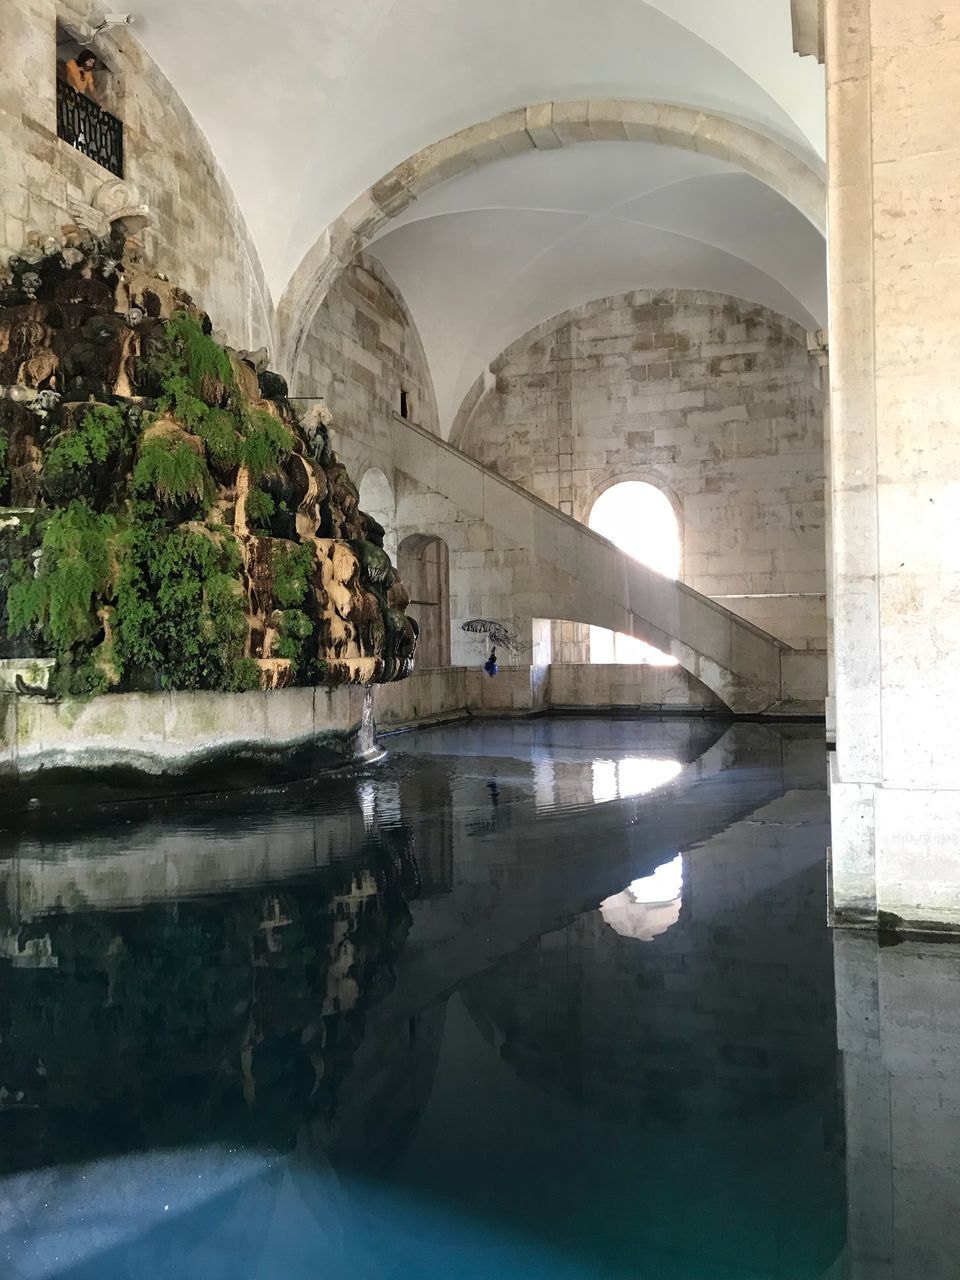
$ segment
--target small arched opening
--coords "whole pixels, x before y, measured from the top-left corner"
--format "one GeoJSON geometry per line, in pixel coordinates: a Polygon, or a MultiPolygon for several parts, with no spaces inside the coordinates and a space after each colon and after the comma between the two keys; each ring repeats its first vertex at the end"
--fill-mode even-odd
{"type": "Polygon", "coordinates": [[[397,561],[400,575],[410,595],[409,613],[418,621],[420,631],[416,662],[420,669],[450,666],[451,647],[450,628],[449,557],[447,544],[435,535],[413,534],[404,538],[399,546],[397,561]]]}
{"type": "MultiPolygon", "coordinates": [[[[681,543],[678,517],[671,501],[658,487],[645,481],[630,480],[613,484],[602,492],[591,507],[588,520],[589,527],[611,541],[621,550],[641,563],[671,579],[678,579],[681,566],[681,543]]],[[[626,663],[660,665],[676,665],[676,659],[635,637],[603,628],[590,626],[590,659],[592,663],[626,663]]]]}
{"type": "Polygon", "coordinates": [[[396,504],[393,490],[385,473],[377,467],[369,467],[363,474],[359,487],[359,501],[360,509],[375,519],[384,528],[384,547],[393,562],[397,564],[397,539],[396,504]]]}

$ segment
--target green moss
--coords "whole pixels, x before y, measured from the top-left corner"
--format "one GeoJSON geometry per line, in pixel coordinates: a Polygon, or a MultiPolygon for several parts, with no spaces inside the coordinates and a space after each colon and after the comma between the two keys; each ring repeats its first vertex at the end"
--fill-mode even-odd
{"type": "Polygon", "coordinates": [[[314,629],[312,621],[302,610],[288,609],[282,613],[279,630],[280,638],[275,647],[276,656],[291,660],[295,666],[299,666],[302,660],[306,641],[312,636],[314,629]]]}
{"type": "Polygon", "coordinates": [[[252,490],[247,496],[245,503],[245,512],[248,523],[253,529],[264,531],[269,527],[269,522],[277,510],[272,496],[260,490],[252,490]]]}
{"type": "Polygon", "coordinates": [[[277,605],[284,609],[294,608],[303,602],[309,586],[315,560],[312,546],[288,543],[274,543],[272,553],[273,590],[277,605]]]}
{"type": "Polygon", "coordinates": [[[245,657],[234,661],[230,670],[228,688],[234,692],[246,692],[259,690],[261,686],[261,675],[259,666],[253,658],[245,657]]]}
{"type": "Polygon", "coordinates": [[[44,458],[44,472],[51,476],[67,471],[84,469],[96,463],[103,464],[121,447],[127,434],[126,421],[120,408],[106,405],[96,405],[85,413],[77,426],[60,434],[46,451],[44,458]]]}
{"type": "Polygon", "coordinates": [[[151,491],[164,501],[173,502],[195,499],[207,507],[212,499],[213,486],[205,461],[183,440],[174,440],[160,436],[150,440],[142,449],[133,472],[134,490],[142,495],[151,491]]]}

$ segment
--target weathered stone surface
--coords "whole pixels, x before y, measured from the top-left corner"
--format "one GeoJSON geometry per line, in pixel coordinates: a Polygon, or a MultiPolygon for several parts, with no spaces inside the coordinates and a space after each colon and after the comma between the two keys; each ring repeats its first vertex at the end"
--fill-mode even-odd
{"type": "Polygon", "coordinates": [[[878,913],[913,926],[959,926],[957,848],[960,838],[957,744],[960,726],[955,695],[960,524],[956,494],[960,457],[957,444],[960,325],[957,284],[960,241],[960,163],[955,124],[960,98],[960,51],[956,7],[922,0],[906,5],[884,0],[828,0],[825,6],[830,200],[829,249],[837,746],[833,838],[834,900],[838,914],[869,918],[878,913]]]}
{"type": "MultiPolygon", "coordinates": [[[[138,188],[140,199],[150,207],[155,222],[140,233],[147,264],[160,264],[186,287],[223,326],[232,344],[253,348],[270,341],[273,309],[256,253],[236,201],[201,130],[162,73],[136,39],[116,28],[102,32],[94,43],[114,73],[100,78],[108,109],[124,122],[125,177],[138,188]]],[[[76,222],[70,203],[91,206],[110,173],[50,132],[56,117],[55,82],[57,21],[78,28],[90,19],[90,8],[79,0],[5,0],[3,16],[4,48],[9,50],[4,90],[16,108],[0,110],[0,152],[3,156],[3,181],[0,185],[0,261],[21,250],[30,231],[59,238],[65,225],[76,222]]]]}
{"type": "Polygon", "coordinates": [[[327,404],[336,408],[336,436],[357,438],[374,426],[378,435],[389,438],[394,412],[400,412],[400,390],[405,392],[408,417],[435,433],[439,430],[436,404],[429,368],[415,324],[381,265],[363,254],[346,269],[327,294],[305,340],[294,390],[299,394],[324,397],[327,404]]]}
{"type": "MultiPolygon", "coordinates": [[[[808,358],[805,333],[772,313],[722,296],[684,291],[638,292],[593,303],[526,335],[494,362],[496,382],[460,420],[455,442],[487,466],[584,522],[601,491],[618,480],[644,480],[667,492],[678,512],[683,550],[682,578],[686,583],[796,648],[825,648],[823,404],[818,370],[808,358]]],[[[583,658],[583,648],[566,652],[567,661],[583,658]]]]}

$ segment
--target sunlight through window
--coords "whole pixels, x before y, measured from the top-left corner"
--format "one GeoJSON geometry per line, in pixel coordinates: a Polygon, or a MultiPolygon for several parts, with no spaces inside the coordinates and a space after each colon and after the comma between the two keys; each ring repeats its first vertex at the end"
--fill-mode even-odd
{"type": "Polygon", "coordinates": [[[612,800],[633,798],[653,791],[665,785],[678,776],[682,767],[679,761],[639,757],[627,757],[619,760],[597,759],[592,764],[593,799],[595,803],[604,803],[612,800]]]}
{"type": "MultiPolygon", "coordinates": [[[[669,499],[653,485],[637,481],[626,481],[606,489],[594,504],[589,517],[589,526],[612,542],[628,555],[669,578],[676,579],[679,573],[681,555],[678,522],[669,499]]],[[[637,638],[598,627],[590,627],[590,655],[592,663],[623,663],[661,665],[676,665],[676,659],[637,638]]]]}

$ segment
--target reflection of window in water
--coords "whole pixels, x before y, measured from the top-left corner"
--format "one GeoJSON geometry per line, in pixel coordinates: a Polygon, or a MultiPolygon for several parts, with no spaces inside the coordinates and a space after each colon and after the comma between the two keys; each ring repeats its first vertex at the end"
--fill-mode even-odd
{"type": "Polygon", "coordinates": [[[357,794],[364,823],[364,829],[368,832],[373,830],[376,818],[376,789],[374,783],[370,780],[362,780],[359,785],[357,794]]]}
{"type": "Polygon", "coordinates": [[[592,765],[593,781],[593,799],[595,803],[603,803],[611,800],[632,798],[653,791],[674,779],[682,769],[678,761],[635,757],[627,757],[620,760],[595,760],[592,765]]]}
{"type": "Polygon", "coordinates": [[[538,811],[554,807],[556,800],[555,792],[556,786],[556,780],[553,762],[548,759],[534,761],[533,770],[535,804],[538,811]]]}
{"type": "Polygon", "coordinates": [[[660,866],[650,875],[633,881],[625,890],[604,900],[599,907],[603,920],[621,936],[649,941],[670,929],[679,919],[682,902],[683,882],[683,859],[680,853],[675,858],[660,866]]]}

